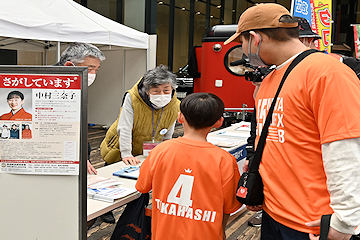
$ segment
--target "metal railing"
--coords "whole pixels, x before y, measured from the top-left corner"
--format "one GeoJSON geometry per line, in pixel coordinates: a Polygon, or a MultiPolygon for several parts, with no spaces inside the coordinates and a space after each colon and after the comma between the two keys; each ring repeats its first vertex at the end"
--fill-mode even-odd
{"type": "Polygon", "coordinates": [[[253,111],[254,109],[255,108],[250,108],[246,105],[248,104],[243,103],[241,108],[225,108],[225,112],[228,111],[241,111],[236,113],[236,119],[240,119],[244,121],[246,117],[246,113],[249,111],[253,111]]]}

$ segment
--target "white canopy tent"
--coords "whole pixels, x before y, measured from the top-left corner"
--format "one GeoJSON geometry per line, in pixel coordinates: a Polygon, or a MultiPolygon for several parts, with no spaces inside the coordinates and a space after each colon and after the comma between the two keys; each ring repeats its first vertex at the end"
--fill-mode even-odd
{"type": "Polygon", "coordinates": [[[128,89],[149,69],[155,67],[156,61],[156,36],[151,36],[118,23],[92,11],[71,0],[13,0],[11,1],[3,1],[0,10],[0,48],[38,52],[44,52],[44,64],[52,64],[56,62],[47,60],[48,52],[56,52],[57,59],[64,48],[71,42],[83,42],[95,44],[103,51],[107,58],[102,64],[95,82],[89,89],[89,123],[109,125],[117,118],[123,94],[128,89]]]}
{"type": "MultiPolygon", "coordinates": [[[[3,1],[0,10],[0,36],[10,38],[29,40],[36,40],[62,42],[84,42],[133,48],[144,49],[148,49],[148,35],[120,24],[98,14],[90,10],[71,0],[13,0],[11,1],[3,1]]],[[[9,43],[9,39],[2,39],[9,43]]]]}

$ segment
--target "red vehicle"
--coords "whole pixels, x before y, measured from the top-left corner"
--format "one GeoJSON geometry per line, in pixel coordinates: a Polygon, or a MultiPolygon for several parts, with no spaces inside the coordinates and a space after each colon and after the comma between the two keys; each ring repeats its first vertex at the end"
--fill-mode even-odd
{"type": "MultiPolygon", "coordinates": [[[[244,58],[241,44],[234,42],[224,46],[224,41],[230,37],[237,30],[237,25],[215,25],[206,31],[203,38],[201,47],[194,47],[194,55],[189,57],[189,64],[179,71],[178,83],[179,87],[177,93],[179,98],[185,97],[187,93],[196,92],[206,92],[213,93],[220,97],[224,102],[227,111],[244,112],[249,110],[254,107],[253,91],[254,87],[251,82],[245,80],[245,71],[251,70],[241,65],[235,66],[230,66],[230,63],[244,58]],[[184,74],[187,69],[188,75],[184,74]]],[[[240,117],[244,120],[245,116],[240,117]]]]}

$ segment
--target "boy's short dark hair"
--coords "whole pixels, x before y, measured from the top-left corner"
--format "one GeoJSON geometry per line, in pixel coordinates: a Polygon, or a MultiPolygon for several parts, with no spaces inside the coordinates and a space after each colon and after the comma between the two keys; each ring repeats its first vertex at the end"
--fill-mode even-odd
{"type": "Polygon", "coordinates": [[[14,97],[12,96],[18,96],[23,100],[24,100],[24,96],[23,93],[22,93],[19,91],[13,91],[9,93],[7,97],[7,100],[11,100],[10,99],[14,97]]]}
{"type": "Polygon", "coordinates": [[[222,100],[217,96],[211,93],[193,93],[184,98],[181,102],[180,106],[180,110],[183,115],[190,126],[196,129],[201,129],[205,128],[210,127],[216,123],[222,116],[224,111],[224,104],[222,100]]]}

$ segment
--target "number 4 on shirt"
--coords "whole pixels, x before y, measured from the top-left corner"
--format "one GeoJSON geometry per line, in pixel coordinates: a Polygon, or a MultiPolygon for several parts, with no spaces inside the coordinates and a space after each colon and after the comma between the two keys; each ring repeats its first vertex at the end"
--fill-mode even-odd
{"type": "Polygon", "coordinates": [[[193,186],[194,180],[194,176],[192,176],[181,174],[178,178],[171,190],[167,198],[167,202],[172,203],[174,203],[183,206],[190,207],[192,206],[192,202],[191,197],[193,186]]]}

